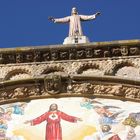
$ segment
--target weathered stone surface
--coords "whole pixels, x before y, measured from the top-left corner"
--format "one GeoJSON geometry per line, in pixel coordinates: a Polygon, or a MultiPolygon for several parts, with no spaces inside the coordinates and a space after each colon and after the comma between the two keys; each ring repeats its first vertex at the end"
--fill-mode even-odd
{"type": "Polygon", "coordinates": [[[38,62],[54,61],[67,60],[73,60],[86,59],[93,58],[91,59],[100,58],[106,58],[111,57],[109,58],[115,57],[132,56],[136,56],[140,54],[140,49],[139,51],[140,44],[140,40],[128,40],[124,41],[120,41],[104,42],[90,43],[80,44],[62,45],[42,46],[27,48],[28,47],[23,48],[13,49],[0,49],[0,64],[10,64],[8,63],[15,64],[23,63],[38,62]]]}
{"type": "Polygon", "coordinates": [[[36,98],[45,97],[49,97],[57,93],[70,96],[79,95],[85,96],[88,95],[94,96],[94,95],[110,97],[115,97],[140,100],[140,59],[139,54],[140,40],[131,40],[129,41],[124,41],[102,42],[84,44],[70,45],[64,45],[48,46],[32,48],[6,49],[0,49],[1,52],[0,57],[0,97],[2,101],[8,100],[29,98],[31,97],[36,98]],[[57,83],[52,80],[51,90],[44,86],[44,82],[40,82],[40,79],[43,79],[48,76],[52,77],[55,75],[59,75],[63,77],[70,77],[68,78],[63,78],[66,80],[59,81],[63,82],[58,84],[61,90],[56,91],[55,87],[57,83]],[[25,83],[20,86],[20,81],[26,81],[26,79],[33,82],[27,84],[25,83]],[[77,75],[78,79],[72,78],[77,75]]]}
{"type": "Polygon", "coordinates": [[[41,77],[47,75],[47,74],[60,73],[65,75],[66,74],[72,74],[93,75],[101,76],[106,75],[119,76],[119,77],[135,79],[140,79],[140,58],[138,57],[130,58],[126,57],[128,58],[110,59],[104,59],[100,60],[96,59],[97,60],[92,59],[88,60],[72,61],[61,61],[53,62],[47,63],[49,62],[41,63],[37,63],[39,64],[33,63],[23,64],[13,65],[15,64],[9,65],[4,65],[0,67],[0,77],[1,81],[10,80],[22,79],[36,77],[41,77]]]}
{"type": "Polygon", "coordinates": [[[24,99],[33,99],[38,98],[49,97],[53,96],[53,97],[74,96],[100,96],[106,98],[111,98],[127,100],[131,100],[136,101],[134,100],[140,101],[140,94],[139,96],[140,90],[140,81],[135,81],[138,83],[132,83],[134,82],[130,80],[120,79],[115,79],[112,77],[104,77],[104,78],[93,76],[95,77],[77,76],[65,76],[67,77],[60,75],[51,75],[48,77],[37,79],[32,79],[17,81],[19,80],[15,81],[1,83],[0,88],[0,103],[19,100],[24,99]]]}

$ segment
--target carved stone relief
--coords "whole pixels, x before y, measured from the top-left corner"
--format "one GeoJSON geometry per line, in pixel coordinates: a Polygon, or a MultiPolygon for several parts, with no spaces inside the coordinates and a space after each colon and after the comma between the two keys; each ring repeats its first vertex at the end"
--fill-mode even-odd
{"type": "Polygon", "coordinates": [[[70,84],[64,85],[63,86],[66,86],[66,91],[63,91],[62,88],[61,78],[59,77],[53,76],[52,78],[52,75],[50,79],[50,77],[46,77],[44,83],[30,85],[15,87],[10,88],[12,89],[8,89],[6,88],[0,91],[0,96],[1,102],[8,100],[16,99],[33,98],[39,98],[42,96],[48,97],[53,96],[54,96],[57,94],[59,94],[60,98],[64,93],[65,96],[70,95],[68,96],[81,95],[79,96],[84,95],[84,96],[89,95],[94,96],[99,95],[97,96],[111,97],[115,98],[119,97],[123,99],[135,99],[140,100],[140,88],[131,86],[127,86],[119,84],[112,85],[110,84],[97,84],[84,82],[80,84],[76,83],[73,83],[74,81],[70,84]]]}
{"type": "MultiPolygon", "coordinates": [[[[116,59],[100,60],[96,60],[96,61],[91,59],[87,61],[88,60],[76,61],[57,62],[49,63],[42,63],[44,64],[38,63],[39,64],[34,63],[26,64],[8,65],[4,65],[0,67],[0,79],[5,80],[7,76],[8,75],[14,73],[14,75],[9,76],[12,77],[11,80],[16,79],[22,79],[27,78],[38,77],[45,73],[44,72],[45,71],[50,71],[49,73],[53,72],[63,72],[66,74],[87,74],[100,76],[101,75],[105,75],[118,76],[135,79],[139,77],[140,77],[140,58],[127,58],[123,59],[116,59]],[[15,73],[14,71],[18,71],[20,68],[20,71],[23,71],[22,73],[20,72],[15,73]],[[30,76],[28,76],[29,73],[30,76]],[[26,75],[23,74],[28,74],[26,75]]],[[[46,73],[47,74],[48,74],[48,72],[46,73]]]]}
{"type": "Polygon", "coordinates": [[[139,95],[140,91],[140,89],[139,88],[129,87],[124,86],[120,84],[116,85],[99,85],[88,83],[84,83],[82,84],[78,84],[72,85],[72,89],[73,93],[91,94],[99,95],[112,96],[117,96],[129,98],[138,98],[140,99],[139,95]]]}
{"type": "Polygon", "coordinates": [[[126,66],[121,68],[116,72],[116,74],[114,75],[119,76],[120,76],[128,78],[133,78],[136,77],[134,78],[139,79],[140,77],[140,73],[139,69],[138,69],[134,67],[128,66],[129,67],[126,66]]]}
{"type": "Polygon", "coordinates": [[[61,76],[59,75],[49,75],[44,78],[44,83],[46,91],[50,94],[56,94],[61,92],[62,88],[61,76]]]}

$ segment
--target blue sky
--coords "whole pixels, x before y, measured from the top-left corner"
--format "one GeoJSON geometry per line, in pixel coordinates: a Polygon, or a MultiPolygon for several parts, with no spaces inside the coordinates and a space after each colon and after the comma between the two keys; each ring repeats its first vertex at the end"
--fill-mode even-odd
{"type": "Polygon", "coordinates": [[[82,25],[83,29],[85,35],[89,37],[90,41],[94,42],[105,41],[119,40],[138,39],[140,38],[140,0],[0,0],[0,48],[3,48],[27,46],[47,45],[54,44],[62,44],[64,39],[68,34],[68,24],[55,24],[48,21],[48,16],[60,17],[64,17],[70,15],[72,7],[77,7],[79,14],[83,14],[88,15],[93,14],[99,11],[103,14],[93,21],[84,22],[82,25]]]}

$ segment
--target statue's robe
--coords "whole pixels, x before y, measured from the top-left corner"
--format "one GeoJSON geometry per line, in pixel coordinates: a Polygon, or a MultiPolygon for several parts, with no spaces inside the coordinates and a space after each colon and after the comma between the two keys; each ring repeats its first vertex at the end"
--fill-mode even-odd
{"type": "Polygon", "coordinates": [[[69,23],[69,36],[83,36],[83,33],[81,25],[81,21],[83,21],[92,20],[96,18],[95,14],[93,15],[80,15],[76,14],[78,15],[74,15],[62,18],[54,19],[54,22],[57,23],[69,23]]]}
{"type": "Polygon", "coordinates": [[[72,123],[77,122],[77,118],[73,116],[68,115],[60,111],[55,111],[57,112],[48,111],[50,112],[47,112],[40,116],[32,120],[31,121],[31,125],[35,125],[39,124],[44,121],[46,121],[47,122],[46,127],[46,136],[45,140],[62,140],[62,134],[61,125],[60,123],[61,119],[66,120],[64,121],[74,122],[72,123]]]}

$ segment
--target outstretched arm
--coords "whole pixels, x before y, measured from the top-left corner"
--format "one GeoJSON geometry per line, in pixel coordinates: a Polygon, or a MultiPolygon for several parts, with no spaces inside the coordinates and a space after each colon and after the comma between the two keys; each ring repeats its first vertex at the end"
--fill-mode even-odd
{"type": "Polygon", "coordinates": [[[70,17],[68,16],[69,17],[59,18],[48,17],[48,19],[55,23],[68,23],[70,21],[70,17]]]}
{"type": "Polygon", "coordinates": [[[78,121],[82,121],[82,119],[77,117],[71,116],[63,112],[61,112],[61,118],[66,121],[73,122],[73,123],[78,121]]]}
{"type": "Polygon", "coordinates": [[[23,123],[27,124],[30,123],[30,125],[35,125],[39,124],[44,121],[46,120],[47,116],[47,112],[42,115],[32,120],[28,120],[23,123]]]}
{"type": "Polygon", "coordinates": [[[83,21],[92,20],[96,18],[98,16],[102,14],[99,12],[95,13],[97,14],[89,15],[80,15],[81,20],[83,21]]]}

